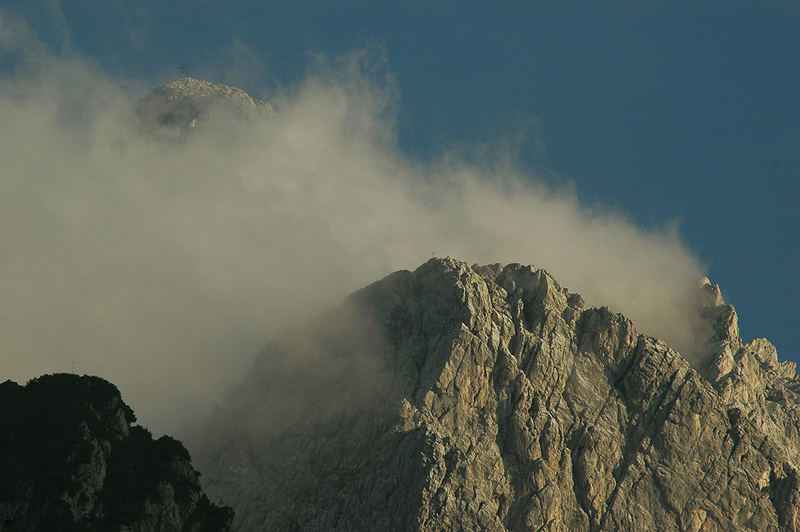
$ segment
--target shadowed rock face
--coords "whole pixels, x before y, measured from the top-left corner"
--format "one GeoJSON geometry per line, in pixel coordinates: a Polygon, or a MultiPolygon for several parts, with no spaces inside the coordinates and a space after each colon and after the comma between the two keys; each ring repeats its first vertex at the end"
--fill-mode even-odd
{"type": "Polygon", "coordinates": [[[154,440],[145,428],[130,425],[136,420],[132,410],[123,402],[115,386],[97,377],[57,374],[37,378],[23,387],[9,380],[0,385],[0,530],[22,531],[118,530],[139,531],[208,531],[229,530],[232,517],[230,508],[213,505],[199,487],[199,475],[192,467],[188,453],[181,443],[167,436],[154,440]]]}
{"type": "Polygon", "coordinates": [[[158,132],[159,135],[178,137],[191,130],[202,126],[212,119],[226,116],[247,120],[275,118],[276,114],[268,102],[251,98],[243,89],[188,77],[184,77],[157,88],[137,103],[137,111],[141,124],[145,129],[158,132]]]}
{"type": "MultiPolygon", "coordinates": [[[[698,372],[664,342],[638,333],[630,321],[606,308],[585,308],[581,297],[566,290],[546,272],[518,265],[476,267],[450,259],[433,259],[413,272],[400,271],[353,294],[348,302],[366,313],[384,341],[373,345],[375,357],[392,377],[381,394],[371,394],[359,408],[320,417],[315,423],[284,421],[278,433],[235,430],[206,457],[208,490],[236,508],[236,526],[245,530],[794,530],[800,527],[798,380],[793,365],[778,362],[774,347],[762,338],[741,344],[734,311],[709,282],[701,287],[703,313],[712,326],[711,358],[698,372]]],[[[285,371],[263,356],[250,378],[229,399],[219,415],[246,416],[241,399],[252,392],[247,382],[264,389],[284,381],[285,371]]],[[[326,364],[332,364],[348,350],[333,350],[326,364]]],[[[340,390],[355,376],[337,374],[340,390]]],[[[264,395],[248,395],[253,402],[264,395]]]]}

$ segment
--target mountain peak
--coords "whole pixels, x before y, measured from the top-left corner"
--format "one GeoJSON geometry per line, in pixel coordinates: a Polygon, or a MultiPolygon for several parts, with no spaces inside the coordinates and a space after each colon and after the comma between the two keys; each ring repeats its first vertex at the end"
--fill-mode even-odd
{"type": "Polygon", "coordinates": [[[322,346],[314,358],[292,352],[292,341],[283,343],[282,352],[266,351],[246,382],[229,397],[236,409],[221,410],[220,419],[245,419],[245,435],[233,434],[209,458],[208,489],[236,507],[239,529],[538,530],[788,530],[800,527],[800,386],[792,365],[778,362],[774,347],[764,339],[741,343],[733,309],[709,281],[700,285],[716,340],[709,348],[719,352],[703,375],[663,341],[638,332],[630,320],[605,308],[586,308],[581,296],[570,292],[544,270],[518,264],[480,266],[438,257],[411,271],[399,271],[356,292],[348,301],[361,310],[356,338],[344,338],[339,324],[320,338],[319,327],[337,322],[329,316],[303,329],[297,340],[322,346]],[[336,409],[327,406],[374,381],[364,369],[331,370],[349,361],[359,337],[382,337],[367,350],[386,367],[390,377],[383,396],[360,394],[372,404],[336,409]],[[261,434],[246,433],[255,416],[274,429],[261,434]],[[302,378],[308,368],[326,368],[312,380],[302,378]],[[291,388],[293,417],[282,407],[291,388]]]}
{"type": "Polygon", "coordinates": [[[254,99],[246,92],[240,88],[189,77],[183,77],[156,88],[137,103],[137,113],[140,119],[147,127],[171,131],[175,136],[200,126],[217,116],[225,114],[246,120],[271,119],[276,118],[276,113],[270,104],[262,100],[254,99]]]}

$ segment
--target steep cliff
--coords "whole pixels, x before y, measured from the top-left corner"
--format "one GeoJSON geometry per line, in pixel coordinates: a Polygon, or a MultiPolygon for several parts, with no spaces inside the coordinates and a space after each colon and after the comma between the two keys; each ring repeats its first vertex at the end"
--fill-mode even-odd
{"type": "Polygon", "coordinates": [[[23,387],[11,381],[0,384],[0,530],[19,531],[117,530],[140,531],[217,531],[229,529],[232,516],[230,508],[213,505],[199,487],[199,474],[192,468],[189,455],[181,443],[167,436],[154,440],[145,428],[130,425],[136,420],[133,412],[121,399],[116,387],[100,378],[56,373],[35,379],[23,387]]]}
{"type": "Polygon", "coordinates": [[[581,296],[570,293],[545,271],[519,265],[477,267],[449,259],[433,259],[413,272],[400,271],[353,294],[344,307],[265,350],[247,380],[230,394],[211,426],[225,426],[229,438],[217,440],[205,460],[208,490],[236,508],[236,527],[246,530],[794,530],[800,528],[799,385],[793,364],[779,363],[774,347],[762,338],[742,344],[733,308],[722,300],[718,288],[704,281],[698,299],[713,333],[707,342],[708,359],[696,369],[663,341],[637,333],[633,323],[606,308],[586,308],[581,296]],[[292,346],[299,337],[307,347],[298,361],[292,346]],[[371,370],[359,370],[361,360],[373,360],[371,370]]]}

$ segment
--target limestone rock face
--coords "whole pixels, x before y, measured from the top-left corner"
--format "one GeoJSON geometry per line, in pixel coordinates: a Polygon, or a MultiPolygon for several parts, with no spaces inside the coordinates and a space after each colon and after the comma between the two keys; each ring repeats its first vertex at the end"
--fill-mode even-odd
{"type": "MultiPolygon", "coordinates": [[[[606,308],[586,308],[580,296],[570,293],[546,272],[518,264],[477,267],[450,259],[433,259],[412,272],[400,271],[353,294],[347,304],[368,317],[372,354],[382,365],[380,393],[367,394],[360,408],[331,410],[326,406],[349,389],[363,389],[352,372],[336,373],[331,396],[319,396],[272,431],[249,431],[260,411],[252,405],[282,397],[286,381],[302,387],[301,370],[286,371],[286,355],[266,351],[246,382],[233,392],[215,419],[248,419],[225,440],[218,441],[205,460],[207,490],[236,508],[235,526],[242,530],[693,530],[795,530],[800,528],[800,437],[797,432],[800,385],[792,365],[778,362],[774,347],[762,338],[742,345],[734,311],[709,282],[701,286],[700,300],[713,333],[709,342],[710,362],[698,371],[661,340],[639,334],[630,321],[606,308]]],[[[335,367],[367,333],[362,330],[343,342],[321,341],[331,347],[324,367],[335,367]]],[[[325,389],[323,377],[313,388],[325,389]]],[[[314,324],[304,334],[314,336],[314,324]]]]}
{"type": "Polygon", "coordinates": [[[270,104],[264,101],[251,98],[243,89],[188,77],[184,77],[157,88],[138,102],[137,113],[143,125],[147,128],[156,131],[163,136],[179,136],[202,125],[215,117],[228,116],[240,119],[252,120],[257,119],[272,119],[277,115],[270,104]]]}
{"type": "Polygon", "coordinates": [[[199,474],[191,467],[189,455],[181,443],[167,436],[154,440],[146,429],[131,425],[135,418],[131,409],[123,402],[115,386],[97,377],[58,374],[39,377],[24,387],[10,381],[0,384],[0,531],[124,530],[129,531],[216,531],[229,529],[232,516],[230,509],[213,505],[199,487],[199,474]]]}

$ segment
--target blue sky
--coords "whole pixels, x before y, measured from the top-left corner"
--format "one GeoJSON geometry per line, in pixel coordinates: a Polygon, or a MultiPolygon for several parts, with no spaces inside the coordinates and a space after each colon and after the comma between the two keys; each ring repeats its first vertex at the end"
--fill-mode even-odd
{"type": "MultiPolygon", "coordinates": [[[[738,310],[743,337],[765,336],[778,346],[780,358],[800,361],[800,329],[795,324],[795,302],[800,300],[799,264],[800,138],[800,5],[796,2],[409,2],[136,2],[41,2],[3,1],[0,6],[18,15],[56,49],[68,49],[93,58],[108,73],[157,85],[175,78],[182,63],[190,75],[238,85],[269,100],[271,91],[300,82],[318,52],[333,56],[366,46],[383,49],[398,92],[397,124],[400,149],[421,161],[436,157],[444,147],[469,153],[474,146],[507,138],[515,141],[520,164],[555,184],[572,183],[583,201],[619,210],[646,227],[678,222],[685,241],[707,266],[710,275],[738,310]]],[[[0,57],[0,65],[8,73],[13,63],[0,57]]]]}

